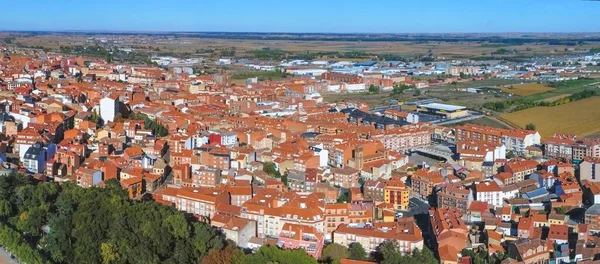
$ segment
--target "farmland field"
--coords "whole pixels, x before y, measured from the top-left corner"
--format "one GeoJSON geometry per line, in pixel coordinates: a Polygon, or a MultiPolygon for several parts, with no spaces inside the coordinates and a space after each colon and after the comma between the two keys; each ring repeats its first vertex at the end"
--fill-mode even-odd
{"type": "Polygon", "coordinates": [[[600,132],[600,106],[600,97],[596,96],[590,98],[553,107],[537,107],[502,115],[501,118],[506,120],[523,128],[530,123],[534,124],[543,138],[551,136],[555,133],[570,133],[579,136],[585,136],[600,132]]]}
{"type": "Polygon", "coordinates": [[[592,88],[594,83],[598,83],[598,79],[580,79],[578,80],[573,80],[562,82],[555,83],[558,89],[553,89],[549,91],[525,96],[522,98],[531,101],[538,101],[547,99],[553,97],[566,94],[573,94],[584,90],[587,88],[592,88]]]}
{"type": "Polygon", "coordinates": [[[526,96],[545,92],[553,90],[553,88],[551,88],[543,84],[529,83],[531,84],[526,84],[514,85],[510,87],[506,87],[502,88],[502,91],[506,93],[510,93],[521,96],[526,96]]]}
{"type": "Polygon", "coordinates": [[[559,100],[563,98],[571,96],[571,94],[567,94],[569,93],[555,96],[540,100],[540,101],[551,102],[559,100]]]}

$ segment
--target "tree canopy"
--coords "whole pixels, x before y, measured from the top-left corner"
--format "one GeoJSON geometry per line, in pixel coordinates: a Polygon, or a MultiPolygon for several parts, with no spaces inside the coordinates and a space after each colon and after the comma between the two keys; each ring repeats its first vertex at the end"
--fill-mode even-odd
{"type": "Polygon", "coordinates": [[[366,260],[366,252],[362,245],[359,243],[353,243],[349,245],[349,258],[355,260],[366,260]]]}
{"type": "Polygon", "coordinates": [[[323,248],[323,251],[320,262],[325,263],[330,263],[337,264],[342,263],[339,261],[343,258],[347,258],[349,257],[349,253],[348,248],[342,245],[336,243],[332,243],[330,244],[329,244],[323,248]]]}
{"type": "Polygon", "coordinates": [[[107,181],[107,188],[81,188],[72,183],[59,184],[53,183],[31,183],[26,176],[13,174],[5,177],[0,177],[0,197],[5,198],[0,205],[0,243],[7,246],[21,261],[31,263],[198,263],[213,249],[221,250],[227,244],[219,231],[205,224],[200,223],[171,207],[152,202],[130,201],[117,180],[107,181]]]}
{"type": "Polygon", "coordinates": [[[411,254],[403,254],[399,250],[399,246],[396,241],[388,240],[379,245],[379,246],[372,256],[373,260],[379,263],[385,264],[402,263],[414,264],[433,263],[437,263],[439,262],[435,257],[431,250],[424,246],[422,250],[415,249],[411,254]]]}
{"type": "Polygon", "coordinates": [[[0,177],[0,243],[16,256],[20,261],[27,263],[225,263],[249,264],[254,263],[291,263],[295,264],[316,263],[316,260],[301,250],[283,250],[276,247],[262,247],[253,255],[247,255],[225,239],[220,231],[206,224],[197,221],[192,217],[171,207],[151,201],[131,201],[117,180],[107,180],[105,188],[82,188],[70,182],[59,185],[55,183],[35,183],[27,176],[16,174],[0,177]]]}

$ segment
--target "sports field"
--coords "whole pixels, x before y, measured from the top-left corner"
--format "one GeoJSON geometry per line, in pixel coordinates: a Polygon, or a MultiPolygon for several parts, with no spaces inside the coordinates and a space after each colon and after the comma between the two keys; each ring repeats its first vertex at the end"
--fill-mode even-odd
{"type": "Polygon", "coordinates": [[[530,123],[534,124],[543,138],[551,136],[555,133],[568,133],[577,135],[582,137],[600,132],[600,106],[600,96],[595,96],[590,98],[553,107],[537,107],[501,115],[502,119],[523,128],[530,123]]]}
{"type": "Polygon", "coordinates": [[[543,84],[531,83],[527,83],[529,84],[510,85],[512,86],[502,88],[502,91],[506,93],[510,93],[521,96],[526,96],[545,92],[553,90],[554,89],[543,84]]]}

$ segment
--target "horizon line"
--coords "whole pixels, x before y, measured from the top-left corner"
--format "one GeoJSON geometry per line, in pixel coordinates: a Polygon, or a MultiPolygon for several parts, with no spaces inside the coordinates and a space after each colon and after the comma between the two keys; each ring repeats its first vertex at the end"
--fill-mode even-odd
{"type": "Polygon", "coordinates": [[[459,34],[559,34],[563,35],[574,34],[600,34],[600,31],[574,31],[570,32],[558,31],[509,31],[487,32],[316,32],[270,31],[196,31],[174,30],[108,30],[100,29],[96,30],[92,29],[80,30],[71,30],[67,29],[63,30],[22,30],[0,29],[0,33],[22,33],[33,32],[56,33],[136,33],[147,34],[184,33],[214,33],[237,34],[243,33],[246,34],[316,34],[323,35],[327,34],[346,35],[359,35],[374,34],[383,35],[387,34],[396,35],[420,35],[436,35],[459,34]]]}

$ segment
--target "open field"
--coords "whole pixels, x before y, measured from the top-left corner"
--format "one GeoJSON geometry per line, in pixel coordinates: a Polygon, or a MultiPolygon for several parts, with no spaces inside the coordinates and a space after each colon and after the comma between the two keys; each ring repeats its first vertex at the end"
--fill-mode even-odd
{"type": "Polygon", "coordinates": [[[475,110],[479,110],[485,102],[492,102],[501,101],[505,99],[494,97],[494,95],[470,93],[445,89],[431,90],[423,89],[420,96],[409,92],[399,95],[392,96],[390,92],[382,92],[377,94],[363,93],[328,94],[323,94],[324,101],[333,103],[348,100],[359,100],[367,103],[370,107],[374,107],[388,105],[390,100],[407,101],[414,101],[423,99],[438,98],[442,103],[458,105],[464,106],[475,110]]]}
{"type": "Polygon", "coordinates": [[[526,96],[541,93],[550,91],[554,89],[543,84],[531,83],[526,84],[514,85],[513,85],[509,87],[505,87],[501,90],[506,93],[510,93],[521,96],[526,96]]]}
{"type": "Polygon", "coordinates": [[[357,100],[365,102],[371,107],[381,106],[386,105],[390,105],[389,100],[395,99],[396,100],[415,100],[419,97],[408,94],[404,94],[392,97],[390,92],[382,92],[377,94],[365,93],[354,93],[332,94],[324,94],[323,98],[325,102],[334,103],[349,100],[357,100]]]}
{"type": "Polygon", "coordinates": [[[543,138],[551,136],[555,133],[570,133],[579,136],[585,136],[600,132],[600,106],[600,97],[596,96],[590,98],[553,107],[537,107],[502,115],[502,118],[523,128],[530,123],[534,124],[543,138]]]}
{"type": "Polygon", "coordinates": [[[541,100],[539,101],[551,102],[559,100],[563,98],[571,96],[573,94],[570,94],[566,93],[568,94],[563,94],[547,98],[541,100]]]}
{"type": "MultiPolygon", "coordinates": [[[[296,53],[315,52],[350,52],[357,51],[374,54],[392,54],[405,57],[412,57],[430,54],[437,57],[444,58],[489,57],[496,59],[511,57],[524,58],[534,56],[559,55],[587,52],[591,48],[599,46],[599,42],[584,42],[577,46],[561,44],[551,45],[547,43],[537,42],[517,44],[491,43],[484,41],[460,41],[455,39],[451,41],[414,40],[396,41],[352,41],[300,40],[229,39],[205,38],[195,38],[180,34],[176,36],[160,35],[117,35],[103,34],[101,38],[119,42],[114,46],[130,47],[138,51],[154,53],[191,54],[201,54],[220,57],[219,51],[235,48],[235,56],[243,56],[252,51],[269,49],[296,53]],[[507,51],[500,54],[492,54],[500,49],[507,51]],[[206,54],[205,50],[214,50],[218,51],[206,54]]],[[[54,50],[58,50],[60,46],[72,46],[76,45],[87,46],[95,45],[93,41],[89,40],[90,35],[64,34],[60,33],[42,34],[10,33],[0,33],[0,38],[11,37],[16,38],[14,42],[24,46],[48,48],[54,50]]],[[[365,58],[346,58],[353,60],[359,60],[365,58]]],[[[341,59],[324,57],[320,59],[341,59]]]]}
{"type": "Polygon", "coordinates": [[[512,128],[499,121],[489,117],[485,116],[485,117],[480,118],[464,122],[456,123],[451,124],[446,126],[454,127],[468,123],[487,126],[493,127],[507,129],[508,129],[512,128]]]}
{"type": "Polygon", "coordinates": [[[445,84],[433,86],[424,89],[429,90],[441,88],[447,89],[458,88],[469,88],[496,87],[506,85],[522,84],[524,82],[523,80],[501,79],[485,79],[483,80],[479,80],[464,82],[460,82],[453,84],[445,84]]]}
{"type": "Polygon", "coordinates": [[[595,138],[600,139],[600,132],[599,132],[585,136],[587,138],[595,138]]]}
{"type": "Polygon", "coordinates": [[[598,83],[598,79],[580,79],[578,80],[571,80],[565,82],[557,83],[558,88],[546,92],[534,94],[527,96],[525,96],[522,98],[531,101],[538,101],[547,99],[558,96],[562,96],[566,94],[572,94],[586,90],[584,89],[595,87],[591,84],[598,83]]]}

